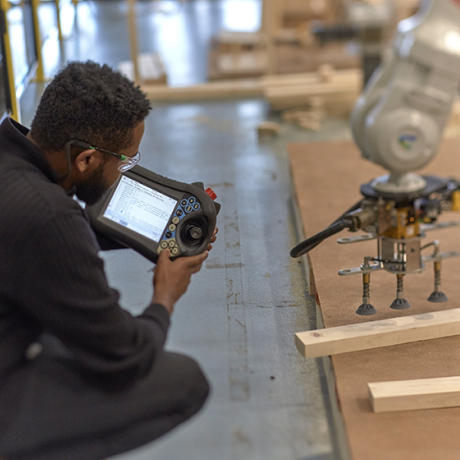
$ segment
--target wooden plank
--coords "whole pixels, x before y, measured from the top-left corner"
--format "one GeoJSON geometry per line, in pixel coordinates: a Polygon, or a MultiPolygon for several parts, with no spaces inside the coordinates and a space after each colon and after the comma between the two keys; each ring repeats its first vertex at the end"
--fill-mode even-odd
{"type": "Polygon", "coordinates": [[[262,31],[267,38],[267,45],[266,49],[267,53],[267,65],[266,69],[268,74],[274,74],[276,70],[277,65],[275,51],[275,43],[274,43],[276,31],[281,28],[282,8],[280,0],[263,0],[262,19],[262,31]]]}
{"type": "Polygon", "coordinates": [[[374,412],[386,412],[427,409],[451,407],[460,406],[460,376],[449,377],[383,382],[368,383],[369,395],[374,412]]]}
{"type": "Polygon", "coordinates": [[[303,356],[310,358],[339,354],[388,346],[452,336],[460,334],[460,308],[404,317],[399,317],[377,321],[373,321],[330,328],[295,333],[296,346],[303,356]]]}
{"type": "MultiPolygon", "coordinates": [[[[137,64],[138,62],[139,81],[143,84],[167,84],[167,76],[161,59],[158,53],[141,53],[138,56],[137,64]]],[[[132,80],[135,81],[135,69],[132,61],[123,61],[118,64],[119,71],[132,80]]]]}
{"type": "Polygon", "coordinates": [[[211,82],[199,85],[179,87],[172,87],[164,85],[142,85],[141,88],[147,95],[151,101],[165,102],[178,101],[184,101],[219,98],[256,97],[263,97],[263,90],[259,79],[242,79],[240,80],[211,82]]]}
{"type": "Polygon", "coordinates": [[[267,55],[266,51],[244,51],[234,55],[235,54],[224,53],[217,57],[217,69],[220,74],[228,74],[230,79],[234,74],[245,73],[253,73],[261,75],[264,71],[267,65],[267,55]]]}
{"type": "MultiPolygon", "coordinates": [[[[264,76],[262,79],[263,86],[268,88],[273,87],[277,87],[294,86],[316,84],[324,80],[319,71],[314,72],[291,74],[268,76],[264,76]]],[[[357,83],[362,83],[363,73],[361,69],[351,68],[352,69],[335,70],[331,80],[335,81],[357,83]]]]}

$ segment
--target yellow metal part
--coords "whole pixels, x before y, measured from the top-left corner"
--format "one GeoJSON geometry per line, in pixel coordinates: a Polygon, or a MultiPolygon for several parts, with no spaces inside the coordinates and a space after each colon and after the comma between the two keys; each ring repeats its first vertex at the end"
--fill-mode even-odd
{"type": "Polygon", "coordinates": [[[363,283],[365,283],[369,284],[370,282],[370,273],[365,273],[362,275],[362,279],[363,283]]]}
{"type": "Polygon", "coordinates": [[[37,60],[38,65],[36,72],[36,81],[43,82],[45,81],[44,74],[42,54],[42,41],[40,31],[40,27],[39,20],[38,11],[40,0],[31,0],[33,16],[34,30],[36,48],[37,60]]]}
{"type": "Polygon", "coordinates": [[[63,37],[61,25],[61,11],[60,0],[55,0],[56,9],[56,13],[58,33],[58,38],[61,43],[63,39],[63,37]]]}
{"type": "Polygon", "coordinates": [[[452,211],[460,211],[460,192],[459,190],[452,192],[452,211]]]}
{"type": "Polygon", "coordinates": [[[397,211],[396,226],[392,226],[383,233],[383,236],[394,239],[407,239],[418,236],[420,231],[419,227],[419,223],[414,218],[410,218],[408,223],[408,213],[413,208],[398,208],[397,211]]]}
{"type": "Polygon", "coordinates": [[[12,53],[11,44],[9,36],[9,29],[8,22],[7,13],[10,8],[10,3],[6,0],[0,0],[0,7],[2,11],[0,13],[5,15],[5,31],[2,37],[5,49],[5,63],[7,71],[9,88],[10,97],[11,103],[11,117],[20,123],[20,111],[16,93],[15,80],[14,75],[12,53]]]}

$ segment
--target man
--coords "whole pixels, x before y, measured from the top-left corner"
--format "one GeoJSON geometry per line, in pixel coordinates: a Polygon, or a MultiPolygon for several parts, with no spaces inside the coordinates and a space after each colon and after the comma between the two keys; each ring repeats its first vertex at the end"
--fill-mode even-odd
{"type": "MultiPolygon", "coordinates": [[[[144,130],[144,120],[150,109],[144,94],[128,80],[108,67],[89,62],[73,62],[62,70],[47,87],[40,102],[30,131],[7,117],[0,126],[0,277],[0,458],[8,460],[98,460],[129,450],[159,437],[196,413],[203,406],[209,391],[208,383],[196,362],[189,357],[163,351],[173,305],[186,291],[191,275],[199,271],[208,253],[170,261],[168,249],[161,253],[153,279],[154,291],[151,303],[140,316],[134,317],[120,307],[118,293],[109,287],[98,254],[99,247],[82,208],[72,195],[89,204],[96,203],[122,172],[137,163],[140,155],[138,151],[144,130]]],[[[103,248],[114,248],[116,243],[101,239],[103,248]]]]}

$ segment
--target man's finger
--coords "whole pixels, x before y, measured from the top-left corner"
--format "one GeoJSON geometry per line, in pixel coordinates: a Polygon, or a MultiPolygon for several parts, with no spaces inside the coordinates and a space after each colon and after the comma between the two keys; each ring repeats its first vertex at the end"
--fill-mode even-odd
{"type": "Polygon", "coordinates": [[[162,260],[166,260],[169,259],[170,255],[170,249],[168,248],[163,250],[162,250],[159,255],[158,261],[162,260]]]}
{"type": "Polygon", "coordinates": [[[181,260],[185,267],[193,267],[197,265],[201,265],[206,259],[208,256],[208,251],[205,251],[202,253],[194,256],[184,257],[181,260]]]}
{"type": "Polygon", "coordinates": [[[198,264],[200,265],[196,265],[188,268],[190,269],[188,270],[191,275],[196,273],[200,271],[202,267],[202,264],[198,264]]]}

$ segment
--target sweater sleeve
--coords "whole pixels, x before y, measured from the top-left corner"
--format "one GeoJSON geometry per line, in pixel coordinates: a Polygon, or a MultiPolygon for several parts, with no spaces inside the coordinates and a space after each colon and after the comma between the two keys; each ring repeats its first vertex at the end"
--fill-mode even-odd
{"type": "Polygon", "coordinates": [[[34,241],[21,253],[24,260],[20,265],[24,268],[18,275],[18,283],[26,287],[21,296],[24,309],[47,331],[59,338],[72,353],[80,367],[94,375],[131,379],[144,374],[150,367],[156,355],[163,349],[169,325],[169,315],[163,306],[156,304],[149,305],[141,316],[135,317],[120,307],[118,292],[109,287],[91,228],[79,208],[71,208],[46,220],[46,224],[34,229],[34,241]]]}

